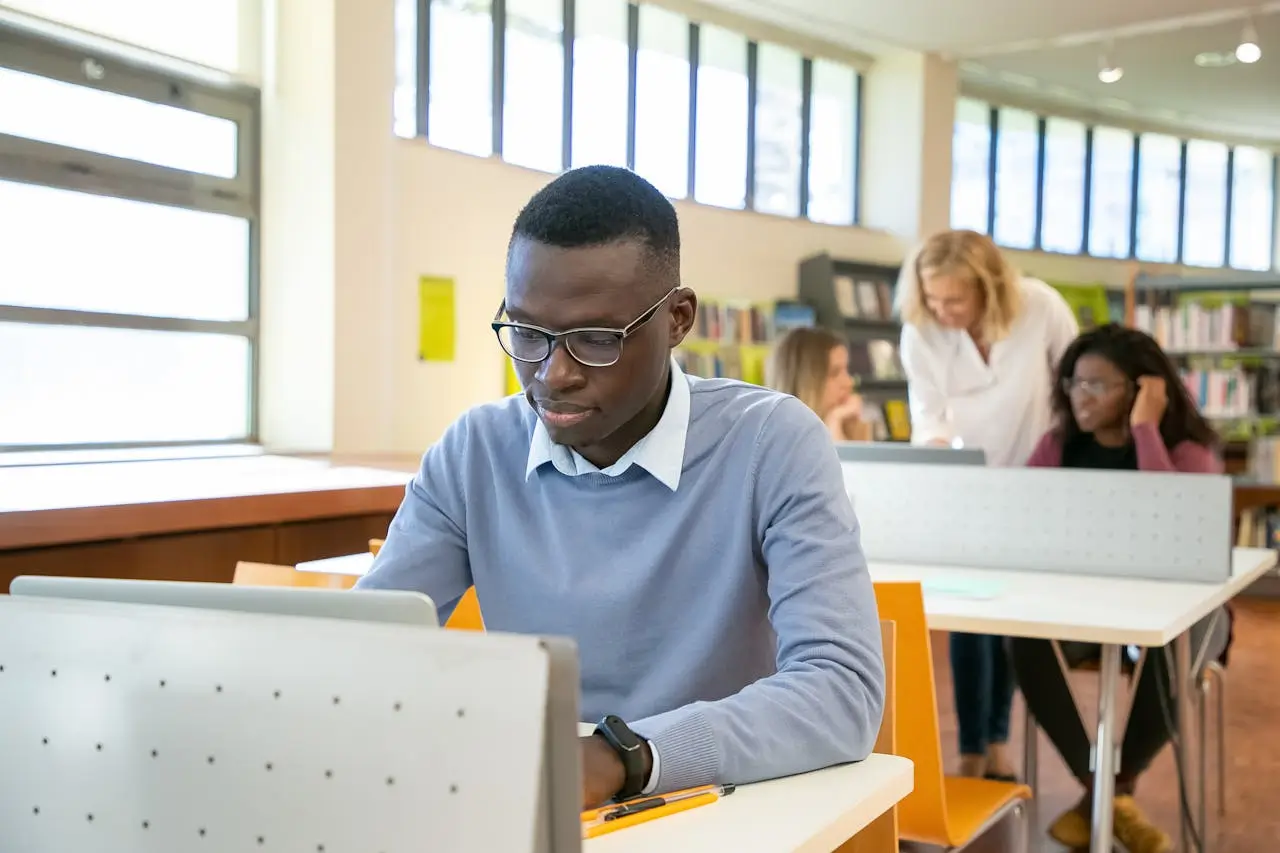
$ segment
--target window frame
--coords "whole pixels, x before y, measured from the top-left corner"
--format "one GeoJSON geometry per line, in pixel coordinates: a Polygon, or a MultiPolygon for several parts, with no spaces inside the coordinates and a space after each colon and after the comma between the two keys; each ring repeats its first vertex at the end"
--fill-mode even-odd
{"type": "Polygon", "coordinates": [[[237,122],[237,174],[233,179],[202,174],[0,133],[0,180],[184,209],[234,216],[248,221],[248,310],[245,320],[224,321],[9,305],[0,303],[0,322],[34,325],[80,326],[165,332],[198,332],[247,338],[250,353],[247,389],[249,419],[244,436],[215,440],[142,441],[45,445],[0,446],[0,459],[4,453],[245,444],[259,441],[259,330],[261,235],[259,190],[261,106],[259,89],[238,83],[193,77],[136,58],[136,51],[79,46],[0,21],[0,67],[168,106],[174,106],[237,122]],[[103,70],[96,81],[87,77],[84,64],[91,60],[103,70]]]}
{"type": "MultiPolygon", "coordinates": [[[[416,28],[414,139],[429,144],[430,32],[431,0],[414,0],[416,28]]],[[[494,118],[494,158],[502,159],[504,99],[505,43],[506,0],[489,0],[493,23],[492,92],[491,113],[494,118]]],[[[852,172],[851,224],[828,227],[862,227],[862,154],[864,147],[864,73],[853,63],[833,57],[832,60],[847,65],[855,80],[851,153],[853,157],[852,172]]],[[[573,161],[573,54],[578,0],[563,0],[564,98],[561,170],[569,170],[573,161]]],[[[815,57],[801,49],[802,71],[801,139],[798,154],[801,169],[798,177],[799,215],[782,217],[818,223],[807,216],[810,204],[810,178],[807,167],[810,157],[807,129],[811,123],[812,87],[812,62],[815,57]]],[[[755,205],[756,113],[759,89],[758,70],[759,41],[747,35],[748,119],[746,147],[746,200],[744,210],[760,213],[755,205]]],[[[697,80],[702,20],[694,14],[689,17],[688,61],[690,77],[688,160],[688,193],[680,200],[705,206],[695,200],[697,125],[697,80]]],[[[628,15],[627,167],[634,168],[636,129],[636,80],[640,7],[650,4],[638,0],[629,0],[628,15]]]]}
{"type": "MultiPolygon", "coordinates": [[[[1086,257],[1107,260],[1126,260],[1147,264],[1137,257],[1138,203],[1138,183],[1142,154],[1140,141],[1143,131],[1109,121],[1087,120],[1072,116],[1056,116],[1037,109],[1031,109],[1039,118],[1039,164],[1036,230],[1033,248],[1005,247],[1019,251],[1036,251],[1068,257],[1086,257]],[[1082,123],[1085,128],[1085,148],[1081,252],[1075,253],[1043,249],[1043,206],[1045,199],[1045,151],[1048,119],[1063,118],[1082,123]],[[1095,145],[1095,128],[1114,127],[1133,133],[1128,219],[1129,237],[1128,253],[1123,259],[1092,254],[1089,241],[1095,145]]],[[[1273,180],[1271,185],[1273,222],[1270,251],[1271,261],[1270,271],[1280,271],[1280,181],[1280,146],[1258,142],[1246,143],[1225,142],[1229,154],[1226,182],[1225,247],[1223,265],[1196,268],[1234,273],[1255,271],[1231,266],[1231,201],[1234,190],[1234,158],[1237,148],[1257,148],[1271,154],[1273,180]]],[[[999,109],[1004,106],[1027,109],[1017,104],[1003,104],[983,94],[971,94],[962,91],[959,95],[989,106],[990,155],[987,164],[988,212],[987,233],[992,233],[996,212],[996,152],[999,142],[999,109]]],[[[1186,152],[1188,141],[1224,142],[1219,140],[1166,131],[1152,131],[1177,138],[1181,144],[1177,244],[1176,258],[1166,264],[1186,266],[1184,231],[1187,190],[1186,152]]]]}

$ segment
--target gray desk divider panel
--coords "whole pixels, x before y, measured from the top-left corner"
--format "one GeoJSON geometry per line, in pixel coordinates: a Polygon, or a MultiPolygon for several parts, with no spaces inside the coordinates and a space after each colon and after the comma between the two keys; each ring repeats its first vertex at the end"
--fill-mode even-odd
{"type": "Polygon", "coordinates": [[[1089,574],[1196,582],[1223,582],[1230,577],[1232,536],[1232,483],[1226,476],[1115,471],[844,463],[844,480],[860,523],[863,547],[868,559],[895,562],[1089,574]]]}
{"type": "Polygon", "coordinates": [[[577,762],[576,684],[555,683],[553,656],[574,651],[534,637],[433,630],[414,626],[118,603],[0,596],[0,808],[0,851],[7,853],[173,853],[255,851],[515,853],[575,853],[580,850],[580,787],[553,806],[544,761],[577,762]],[[548,708],[558,716],[554,728],[569,733],[560,757],[545,755],[554,734],[547,727],[548,708]],[[573,832],[549,843],[548,834],[562,822],[573,832]]]}

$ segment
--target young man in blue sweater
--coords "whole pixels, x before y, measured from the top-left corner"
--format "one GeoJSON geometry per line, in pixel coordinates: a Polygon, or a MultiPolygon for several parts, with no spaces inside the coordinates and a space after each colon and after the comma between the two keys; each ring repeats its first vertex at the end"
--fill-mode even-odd
{"type": "Polygon", "coordinates": [[[359,587],[413,589],[431,596],[445,619],[474,583],[487,629],[572,637],[579,648],[583,717],[602,722],[583,745],[584,808],[625,796],[719,782],[748,783],[865,758],[876,739],[883,708],[883,662],[876,605],[852,509],[828,432],[816,415],[794,398],[731,380],[686,378],[670,357],[694,324],[697,297],[681,284],[676,210],[658,190],[628,170],[599,166],[567,172],[536,194],[517,218],[509,248],[505,299],[492,323],[500,343],[515,363],[525,394],[471,409],[426,454],[370,573],[359,587]]]}

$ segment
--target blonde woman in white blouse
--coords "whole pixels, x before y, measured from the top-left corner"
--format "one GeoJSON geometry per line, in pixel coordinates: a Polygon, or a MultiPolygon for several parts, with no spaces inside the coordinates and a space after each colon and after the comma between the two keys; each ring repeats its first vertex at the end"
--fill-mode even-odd
{"type": "MultiPolygon", "coordinates": [[[[1038,440],[1051,426],[1051,385],[1060,356],[1079,332],[1074,315],[1060,294],[1044,282],[1018,274],[988,237],[972,231],[943,231],[927,239],[903,265],[895,298],[903,323],[900,352],[907,379],[913,443],[982,448],[990,465],[1023,466],[1038,440]]],[[[1013,681],[1002,638],[983,635],[951,635],[951,658],[959,731],[962,775],[1009,779],[1016,775],[1007,748],[1013,681]]]]}

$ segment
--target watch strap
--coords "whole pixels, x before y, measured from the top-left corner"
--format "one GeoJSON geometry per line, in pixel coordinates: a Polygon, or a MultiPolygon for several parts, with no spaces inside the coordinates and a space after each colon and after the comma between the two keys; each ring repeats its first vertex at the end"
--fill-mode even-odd
{"type": "Polygon", "coordinates": [[[595,733],[605,739],[618,755],[624,767],[625,779],[623,786],[615,795],[620,800],[636,796],[642,793],[645,785],[644,768],[643,741],[621,718],[615,715],[607,715],[597,725],[595,733]]]}

